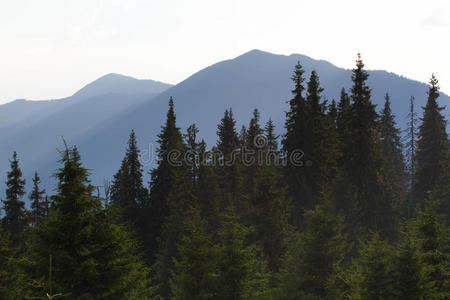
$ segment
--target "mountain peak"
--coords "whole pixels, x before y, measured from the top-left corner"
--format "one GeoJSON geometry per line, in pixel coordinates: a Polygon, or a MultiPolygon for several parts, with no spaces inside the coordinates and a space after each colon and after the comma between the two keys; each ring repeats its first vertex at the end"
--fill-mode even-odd
{"type": "Polygon", "coordinates": [[[106,94],[110,94],[114,93],[117,94],[146,93],[153,94],[161,92],[172,86],[169,84],[147,79],[143,80],[137,79],[133,77],[115,73],[110,73],[105,75],[104,75],[88,84],[73,95],[74,98],[84,98],[93,97],[106,94]]]}

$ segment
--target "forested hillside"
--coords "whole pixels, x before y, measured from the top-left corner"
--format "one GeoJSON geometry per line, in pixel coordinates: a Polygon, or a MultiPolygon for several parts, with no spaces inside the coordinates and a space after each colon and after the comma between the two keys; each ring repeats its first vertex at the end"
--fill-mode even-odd
{"type": "MultiPolygon", "coordinates": [[[[393,112],[390,94],[385,94],[383,107],[376,107],[363,61],[358,54],[356,65],[350,74],[351,86],[341,90],[339,99],[325,98],[319,70],[305,73],[302,61],[292,66],[290,96],[282,128],[269,119],[262,121],[257,106],[249,116],[245,126],[236,126],[236,107],[229,107],[216,122],[216,143],[210,147],[199,137],[203,128],[193,123],[185,130],[181,130],[176,111],[178,98],[168,97],[165,116],[158,135],[155,162],[147,182],[143,149],[139,149],[137,135],[131,130],[122,161],[111,181],[99,186],[91,184],[90,178],[97,170],[87,170],[77,146],[61,141],[59,166],[55,174],[57,190],[43,190],[38,172],[30,183],[22,175],[21,152],[14,152],[9,162],[5,194],[1,195],[3,209],[0,228],[0,299],[228,299],[450,299],[450,146],[437,78],[432,75],[424,97],[428,100],[423,108],[416,104],[414,97],[404,104],[403,110],[409,112],[406,126],[400,126],[393,112]],[[32,193],[25,193],[25,185],[32,186],[32,193]],[[24,204],[28,198],[31,204],[30,210],[24,204]]],[[[196,113],[208,114],[207,110],[196,113]]]]}

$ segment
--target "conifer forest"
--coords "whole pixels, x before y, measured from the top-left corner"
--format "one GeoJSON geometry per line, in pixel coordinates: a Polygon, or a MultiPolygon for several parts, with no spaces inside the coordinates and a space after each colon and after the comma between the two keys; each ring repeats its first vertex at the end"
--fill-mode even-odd
{"type": "Polygon", "coordinates": [[[248,118],[248,125],[238,128],[231,106],[217,122],[217,140],[213,146],[198,138],[200,130],[195,123],[187,128],[179,128],[176,115],[177,97],[168,99],[167,114],[157,139],[155,164],[150,167],[143,164],[136,134],[131,130],[121,164],[101,188],[90,182],[90,175],[96,172],[84,165],[78,147],[63,141],[54,147],[59,149],[60,161],[54,174],[57,185],[54,190],[44,190],[38,172],[31,178],[24,178],[20,153],[10,153],[10,169],[0,171],[7,175],[6,193],[1,195],[0,250],[0,300],[28,299],[121,300],[126,299],[223,300],[252,299],[400,299],[450,299],[450,147],[446,117],[440,100],[439,81],[433,74],[430,79],[424,107],[415,106],[415,99],[398,99],[409,113],[403,124],[399,124],[391,109],[391,96],[386,94],[383,108],[373,105],[367,72],[359,54],[351,76],[351,89],[342,89],[339,99],[324,99],[319,72],[312,71],[307,77],[301,62],[292,67],[292,96],[285,114],[284,128],[276,128],[271,119],[262,121],[257,107],[248,118]],[[150,182],[144,179],[149,174],[150,182]]]}

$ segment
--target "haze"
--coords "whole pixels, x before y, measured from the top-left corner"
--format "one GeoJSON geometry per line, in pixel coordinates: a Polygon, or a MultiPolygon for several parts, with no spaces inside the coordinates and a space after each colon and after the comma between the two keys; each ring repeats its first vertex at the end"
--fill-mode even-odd
{"type": "Polygon", "coordinates": [[[426,83],[433,71],[438,78],[443,92],[450,93],[450,45],[448,41],[450,34],[450,2],[444,0],[422,1],[215,1],[208,0],[196,1],[99,1],[87,0],[79,1],[19,1],[3,1],[0,5],[0,104],[19,98],[36,99],[50,99],[68,96],[84,85],[105,74],[114,72],[141,78],[147,78],[175,84],[197,71],[220,60],[232,58],[254,48],[281,54],[301,53],[317,59],[327,60],[341,67],[353,68],[356,52],[360,51],[368,69],[384,69],[426,83]]]}

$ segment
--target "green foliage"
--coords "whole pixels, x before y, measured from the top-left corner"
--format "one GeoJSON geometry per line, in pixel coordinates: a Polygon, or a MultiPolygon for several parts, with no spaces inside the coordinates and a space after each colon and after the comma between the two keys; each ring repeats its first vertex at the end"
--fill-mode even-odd
{"type": "Polygon", "coordinates": [[[11,169],[7,174],[7,179],[6,200],[2,201],[4,205],[3,210],[5,211],[5,215],[3,219],[3,224],[4,230],[10,233],[12,245],[17,247],[20,242],[24,229],[27,223],[25,208],[25,203],[21,199],[25,194],[24,185],[25,187],[25,181],[22,177],[22,172],[19,166],[19,162],[16,151],[15,153],[14,151],[12,160],[10,160],[10,165],[11,169]]]}
{"type": "Polygon", "coordinates": [[[394,291],[394,284],[392,260],[395,253],[394,248],[386,242],[381,239],[378,233],[374,233],[368,241],[361,243],[359,251],[359,257],[354,262],[354,269],[356,274],[348,274],[345,276],[354,276],[356,283],[356,288],[353,292],[354,298],[356,293],[360,299],[393,299],[394,291]]]}
{"type": "Polygon", "coordinates": [[[393,268],[395,299],[423,299],[427,287],[426,272],[426,265],[424,264],[422,255],[419,250],[417,242],[410,229],[407,229],[407,231],[402,233],[402,239],[397,247],[397,251],[393,268]]]}
{"type": "Polygon", "coordinates": [[[437,100],[439,96],[439,84],[433,73],[430,82],[430,86],[428,92],[428,100],[423,112],[422,123],[419,127],[419,134],[417,144],[417,150],[415,159],[417,164],[415,185],[414,190],[416,203],[422,204],[427,192],[431,191],[435,188],[439,178],[444,173],[447,156],[447,152],[449,148],[449,143],[448,136],[446,132],[446,121],[441,112],[445,107],[439,107],[437,100]]]}
{"type": "Polygon", "coordinates": [[[302,299],[303,296],[315,297],[318,299],[332,299],[336,297],[340,294],[338,281],[338,276],[341,272],[342,262],[349,249],[349,246],[343,233],[343,219],[334,213],[329,201],[325,200],[322,204],[318,204],[313,210],[308,210],[304,213],[305,223],[305,230],[296,237],[289,249],[282,266],[280,278],[279,299],[302,299]]]}
{"type": "Polygon", "coordinates": [[[189,217],[184,221],[185,232],[181,237],[177,247],[179,259],[174,259],[174,269],[170,283],[172,299],[183,299],[187,300],[204,299],[215,299],[217,291],[217,269],[216,265],[217,249],[213,244],[211,236],[206,231],[206,224],[205,220],[201,218],[199,208],[192,208],[189,217]]]}
{"type": "Polygon", "coordinates": [[[438,212],[440,202],[432,198],[426,201],[424,210],[420,211],[417,217],[413,222],[413,226],[417,240],[418,247],[423,256],[423,260],[427,267],[427,281],[431,285],[425,292],[425,299],[448,299],[450,295],[450,233],[449,229],[445,224],[442,217],[438,212]]]}
{"type": "Polygon", "coordinates": [[[9,300],[23,299],[27,294],[26,286],[27,278],[22,267],[21,258],[17,257],[18,253],[17,249],[12,248],[11,242],[8,233],[3,231],[0,225],[0,299],[9,300]]]}
{"type": "Polygon", "coordinates": [[[269,291],[268,287],[269,281],[269,275],[266,270],[266,264],[264,260],[261,256],[260,250],[256,245],[247,243],[247,238],[250,233],[250,229],[240,224],[234,208],[230,206],[222,216],[222,223],[219,231],[220,243],[218,247],[218,281],[219,291],[215,299],[265,299],[269,297],[269,291]]]}
{"type": "Polygon", "coordinates": [[[103,207],[100,199],[92,196],[93,187],[89,183],[87,170],[82,167],[78,150],[74,147],[63,151],[61,160],[62,166],[55,175],[58,180],[57,194],[52,197],[52,213],[47,219],[43,226],[36,228],[36,242],[32,249],[33,277],[37,279],[48,277],[48,256],[53,255],[54,291],[65,294],[70,293],[72,299],[149,299],[151,294],[148,278],[148,270],[143,264],[140,256],[136,254],[136,243],[125,230],[123,226],[118,225],[111,211],[103,207]]]}
{"type": "Polygon", "coordinates": [[[32,191],[29,196],[31,203],[31,209],[32,224],[36,226],[41,226],[44,219],[48,216],[49,210],[49,205],[48,198],[44,196],[46,192],[45,189],[41,190],[39,186],[40,182],[40,179],[36,171],[33,180],[33,187],[32,191]]]}

